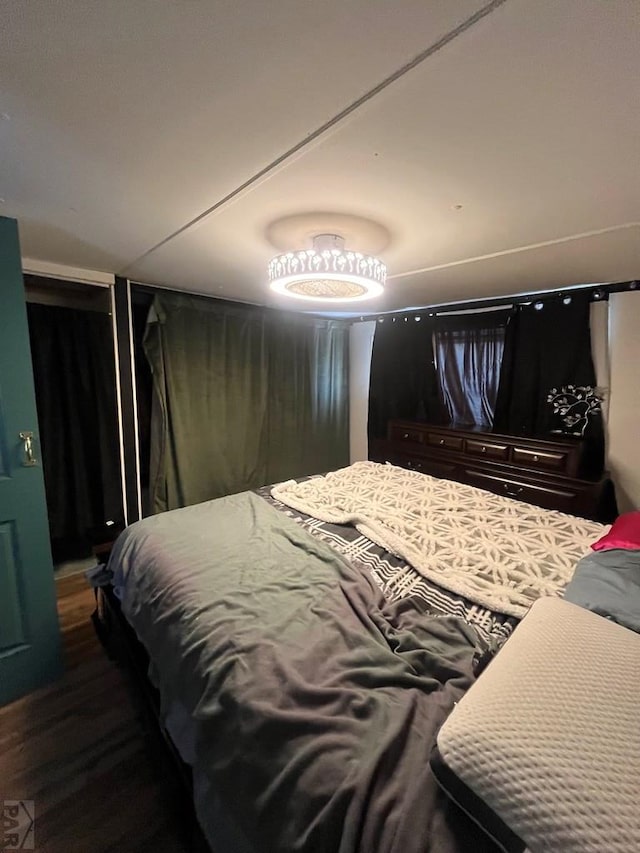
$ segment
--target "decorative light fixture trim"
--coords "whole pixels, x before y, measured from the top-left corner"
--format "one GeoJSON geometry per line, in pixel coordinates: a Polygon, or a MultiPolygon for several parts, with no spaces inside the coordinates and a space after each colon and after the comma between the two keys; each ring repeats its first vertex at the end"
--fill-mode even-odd
{"type": "Polygon", "coordinates": [[[327,302],[353,302],[372,298],[383,293],[386,277],[386,265],[376,257],[344,249],[344,239],[336,235],[325,234],[314,237],[313,248],[278,255],[271,260],[268,271],[271,290],[296,298],[327,302]]]}

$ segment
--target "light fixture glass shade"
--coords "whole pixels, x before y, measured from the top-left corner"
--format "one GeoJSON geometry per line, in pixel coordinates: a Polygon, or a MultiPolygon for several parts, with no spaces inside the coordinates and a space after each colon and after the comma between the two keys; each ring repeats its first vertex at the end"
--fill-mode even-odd
{"type": "Polygon", "coordinates": [[[350,302],[372,298],[382,293],[386,279],[386,266],[377,257],[344,249],[343,240],[335,235],[320,235],[314,239],[314,248],[279,254],[271,260],[268,271],[271,290],[296,298],[326,302],[350,302]]]}

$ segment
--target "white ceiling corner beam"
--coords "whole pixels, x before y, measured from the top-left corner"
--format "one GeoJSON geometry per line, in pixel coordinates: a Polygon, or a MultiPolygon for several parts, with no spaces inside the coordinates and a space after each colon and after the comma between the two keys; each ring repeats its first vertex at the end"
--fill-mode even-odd
{"type": "Polygon", "coordinates": [[[36,259],[23,258],[22,263],[23,273],[62,280],[102,286],[109,286],[114,284],[115,278],[114,274],[102,271],[84,269],[36,259]]]}

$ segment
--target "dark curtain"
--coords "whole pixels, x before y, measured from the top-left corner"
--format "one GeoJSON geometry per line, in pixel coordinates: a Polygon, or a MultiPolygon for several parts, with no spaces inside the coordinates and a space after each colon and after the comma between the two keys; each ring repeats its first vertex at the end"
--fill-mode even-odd
{"type": "Polygon", "coordinates": [[[113,342],[110,316],[102,313],[38,304],[27,304],[43,467],[54,562],[89,554],[91,543],[100,538],[107,520],[121,525],[123,516],[119,454],[113,342]]]}
{"type": "MultiPolygon", "coordinates": [[[[507,329],[494,426],[496,432],[553,437],[553,431],[571,431],[564,426],[548,401],[550,391],[569,385],[594,387],[596,382],[591,349],[590,320],[590,294],[577,294],[571,296],[552,298],[532,304],[519,306],[507,329]]],[[[584,437],[589,444],[588,473],[597,475],[602,471],[604,455],[604,438],[601,415],[590,418],[584,437]]]]}
{"type": "Polygon", "coordinates": [[[461,426],[478,426],[488,429],[492,427],[505,339],[505,328],[509,315],[506,310],[454,316],[435,317],[434,342],[438,378],[443,400],[451,423],[461,426]]]}
{"type": "Polygon", "coordinates": [[[413,317],[394,319],[388,316],[376,324],[372,355],[369,396],[368,433],[370,440],[386,437],[388,420],[396,418],[428,420],[432,423],[442,423],[448,420],[439,395],[432,340],[434,328],[432,317],[422,316],[419,322],[413,317]]]}
{"type": "Polygon", "coordinates": [[[588,295],[580,294],[569,297],[560,297],[520,306],[508,327],[496,409],[495,430],[514,434],[545,435],[557,426],[551,406],[546,402],[550,390],[567,384],[595,386],[595,375],[592,358],[589,318],[590,300],[588,295]]]}
{"type": "Polygon", "coordinates": [[[145,349],[153,374],[154,388],[151,423],[151,509],[156,512],[198,502],[288,478],[320,472],[348,464],[348,324],[341,322],[307,318],[177,295],[162,295],[155,298],[146,328],[145,349]]]}

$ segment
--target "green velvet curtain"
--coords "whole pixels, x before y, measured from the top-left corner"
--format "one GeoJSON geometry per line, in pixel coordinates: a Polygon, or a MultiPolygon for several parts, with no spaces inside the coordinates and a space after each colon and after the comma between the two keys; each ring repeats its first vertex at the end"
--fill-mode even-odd
{"type": "Polygon", "coordinates": [[[321,472],[349,464],[348,408],[348,325],[344,322],[312,318],[168,293],[155,298],[145,333],[145,351],[153,373],[154,389],[151,418],[150,503],[153,512],[176,508],[293,477],[321,472]]]}

